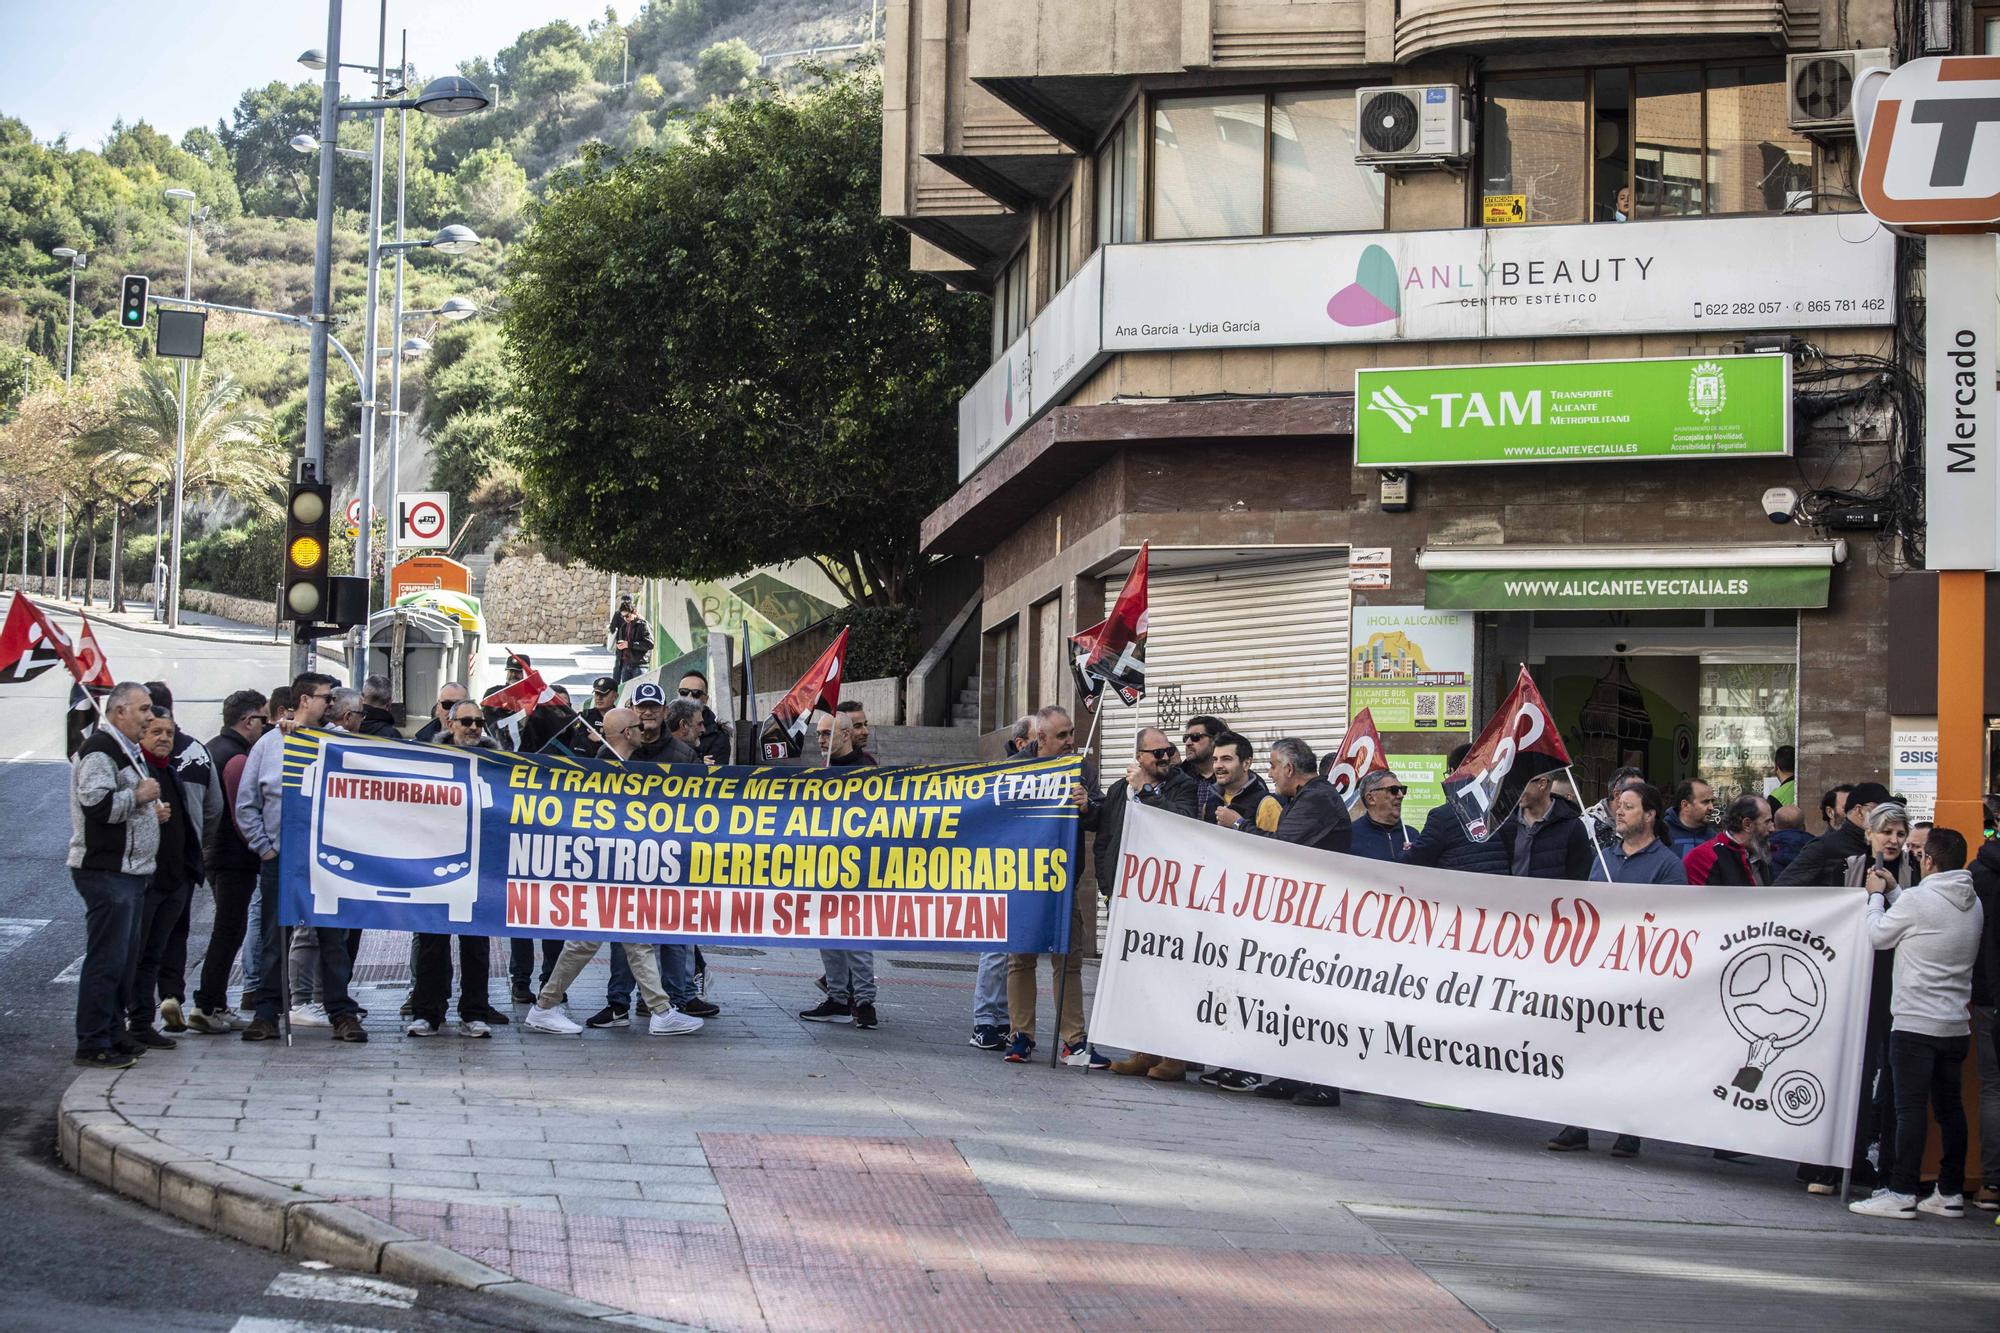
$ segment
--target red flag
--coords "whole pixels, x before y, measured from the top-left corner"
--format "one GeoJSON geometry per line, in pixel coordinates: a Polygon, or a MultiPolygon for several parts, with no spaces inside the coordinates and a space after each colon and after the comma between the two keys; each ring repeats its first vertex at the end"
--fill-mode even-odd
{"type": "Polygon", "coordinates": [[[1515,687],[1481,733],[1461,765],[1443,780],[1446,802],[1455,810],[1471,840],[1483,843],[1511,815],[1528,780],[1568,767],[1571,761],[1557,731],[1551,715],[1524,665],[1515,687]]]}
{"type": "Polygon", "coordinates": [[[1359,802],[1361,781],[1371,772],[1388,770],[1389,766],[1369,709],[1365,708],[1355,716],[1336,750],[1322,759],[1322,776],[1327,779],[1341,798],[1351,809],[1359,802]]]}
{"type": "Polygon", "coordinates": [[[765,759],[795,757],[804,752],[814,710],[835,711],[839,702],[845,650],[849,629],[844,626],[834,641],[773,709],[764,726],[760,738],[760,752],[765,759]]]}
{"type": "Polygon", "coordinates": [[[1083,709],[1095,709],[1103,686],[1109,683],[1126,707],[1134,706],[1145,693],[1144,647],[1148,631],[1148,579],[1149,543],[1144,544],[1107,619],[1071,637],[1073,649],[1072,665],[1083,709]]]}
{"type": "Polygon", "coordinates": [[[527,713],[543,703],[554,701],[557,697],[540,676],[538,669],[530,668],[521,679],[490,694],[480,701],[482,707],[506,713],[527,713]]]}
{"type": "Polygon", "coordinates": [[[105,657],[91,633],[87,618],[83,617],[81,631],[73,644],[68,635],[23,593],[17,592],[0,633],[0,684],[31,680],[60,660],[80,685],[110,687],[114,682],[105,657]]]}

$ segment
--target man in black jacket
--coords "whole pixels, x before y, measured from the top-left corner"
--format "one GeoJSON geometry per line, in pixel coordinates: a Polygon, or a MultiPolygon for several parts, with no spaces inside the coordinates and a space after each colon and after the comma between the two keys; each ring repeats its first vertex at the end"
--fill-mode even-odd
{"type": "Polygon", "coordinates": [[[209,941],[191,1011],[185,1017],[187,1028],[200,1034],[221,1035],[247,1024],[228,1005],[227,985],[232,966],[247,934],[249,906],[256,889],[260,857],[244,842],[233,813],[243,766],[251,748],[267,728],[266,696],[248,688],[231,693],[223,702],[223,729],[206,745],[221,787],[223,812],[214,838],[207,844],[208,875],[215,906],[209,941]]]}
{"type": "Polygon", "coordinates": [[[1574,881],[1587,880],[1596,854],[1595,844],[1576,804],[1553,792],[1553,773],[1532,778],[1523,789],[1513,822],[1514,836],[1510,853],[1512,873],[1517,876],[1574,881]]]}
{"type": "Polygon", "coordinates": [[[1840,821],[1826,833],[1800,851],[1776,882],[1780,886],[1818,885],[1828,887],[1840,887],[1845,883],[1847,858],[1869,852],[1866,830],[1867,815],[1874,806],[1890,799],[1889,791],[1878,782],[1857,783],[1847,794],[1847,799],[1840,821]]]}
{"type": "MultiPolygon", "coordinates": [[[[1405,860],[1412,864],[1496,875],[1511,875],[1513,868],[1513,846],[1518,830],[1512,814],[1482,842],[1475,842],[1467,835],[1462,819],[1447,801],[1427,812],[1424,827],[1405,860]]],[[[1446,773],[1455,772],[1470,751],[1470,744],[1461,744],[1448,752],[1446,773]]]]}
{"type": "Polygon", "coordinates": [[[718,765],[728,765],[732,760],[729,732],[721,726],[711,708],[708,679],[702,671],[691,669],[683,673],[678,684],[678,697],[690,700],[701,707],[701,725],[698,738],[692,743],[702,760],[718,765]]]}
{"type": "Polygon", "coordinates": [[[362,710],[359,721],[352,729],[358,734],[384,739],[398,740],[402,739],[390,707],[392,700],[390,679],[386,676],[372,673],[364,679],[362,690],[362,710]]]}
{"type": "Polygon", "coordinates": [[[418,742],[448,744],[452,743],[450,720],[456,705],[469,697],[469,692],[464,685],[454,682],[448,682],[441,687],[430,718],[411,738],[418,742]]]}
{"type": "Polygon", "coordinates": [[[614,674],[620,684],[641,675],[649,661],[654,646],[649,624],[638,614],[630,596],[620,598],[620,603],[612,618],[609,630],[615,665],[614,674]]]}

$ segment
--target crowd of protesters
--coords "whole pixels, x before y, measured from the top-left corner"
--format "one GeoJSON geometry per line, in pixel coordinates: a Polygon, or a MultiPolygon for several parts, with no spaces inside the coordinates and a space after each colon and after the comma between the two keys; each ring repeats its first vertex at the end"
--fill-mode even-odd
{"type": "MultiPolygon", "coordinates": [[[[1093,845],[1071,911],[1069,954],[1052,957],[1060,1063],[1167,1083],[1187,1080],[1307,1106],[1338,1107],[1341,1090],[1138,1051],[1113,1060],[1088,1042],[1080,969],[1114,882],[1127,811],[1134,802],[1244,834],[1374,859],[1487,874],[1653,886],[1815,886],[1866,893],[1874,960],[1851,1173],[1874,1192],[1851,1207],[1884,1218],[1963,1214],[1968,1129],[1960,1091],[1961,1064],[1976,1049],[1983,1148],[1973,1206],[2000,1212],[2000,799],[1989,798],[1986,840],[1973,852],[1959,833],[1911,819],[1905,804],[1876,782],[1836,785],[1820,799],[1816,837],[1799,817],[1789,746],[1779,751],[1775,789],[1718,802],[1713,785],[1693,777],[1662,793],[1636,768],[1617,769],[1588,810],[1561,774],[1534,778],[1493,835],[1475,842],[1448,806],[1431,809],[1418,830],[1402,820],[1407,786],[1389,770],[1364,775],[1351,808],[1324,775],[1332,764],[1297,737],[1269,744],[1260,777],[1256,745],[1218,716],[1193,716],[1178,739],[1146,726],[1105,784],[1088,758],[1072,799],[1093,845]],[[1943,1154],[1931,1194],[1918,1193],[1928,1112],[1940,1128],[1943,1154]]],[[[285,735],[299,727],[398,738],[386,679],[370,676],[357,691],[309,671],[269,693],[241,689],[223,701],[222,731],[205,743],[179,730],[166,684],[120,683],[101,701],[102,721],[77,748],[72,771],[71,875],[86,906],[88,945],[77,996],[77,1064],[118,1069],[188,1033],[273,1040],[281,1025],[327,1028],[336,1042],[369,1040],[350,986],[362,931],[280,926],[278,879],[285,735]],[[191,1004],[186,991],[187,936],[195,892],[207,885],[215,917],[191,1004]],[[237,1006],[227,991],[240,952],[243,978],[237,1006]]],[[[563,750],[630,761],[718,765],[731,753],[700,671],[683,674],[672,699],[651,679],[624,691],[652,646],[628,606],[618,610],[619,670],[594,682],[589,706],[574,711],[565,693],[525,714],[499,715],[450,684],[412,739],[472,749],[563,750]]],[[[704,996],[705,968],[698,947],[633,941],[511,940],[509,994],[527,1031],[559,1035],[645,1023],[651,1036],[691,1035],[721,1010],[704,996]],[[608,945],[612,972],[602,1008],[580,1022],[569,1015],[569,988],[608,945]]],[[[477,1040],[512,1018],[489,1000],[491,942],[484,937],[417,934],[410,948],[413,984],[401,1018],[408,1038],[445,1031],[457,960],[456,1034],[477,1040]]],[[[970,1045],[1027,1064],[1036,1048],[1039,955],[990,953],[977,965],[970,1045]]],[[[822,950],[821,1002],[799,1013],[804,1021],[878,1027],[874,957],[870,951],[822,950]]],[[[822,759],[833,765],[874,765],[866,709],[852,701],[816,719],[822,759]]],[[[1050,705],[1014,724],[1008,755],[1043,759],[1077,752],[1077,727],[1066,709],[1050,705]]],[[[1802,1165],[1799,1178],[1812,1193],[1833,1194],[1841,1172],[1802,1165]]],[[[1571,1125],[1547,1141],[1552,1152],[1587,1151],[1590,1131],[1571,1125]]],[[[1620,1134],[1609,1151],[1633,1157],[1642,1144],[1620,1134]]],[[[519,681],[532,664],[510,654],[507,680],[519,681]]]]}

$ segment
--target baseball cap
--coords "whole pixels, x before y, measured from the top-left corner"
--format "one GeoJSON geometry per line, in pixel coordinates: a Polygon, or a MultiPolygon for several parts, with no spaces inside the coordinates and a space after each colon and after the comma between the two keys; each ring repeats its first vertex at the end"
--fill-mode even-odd
{"type": "Polygon", "coordinates": [[[593,692],[601,694],[611,692],[617,688],[613,676],[598,676],[593,682],[593,692]]]}
{"type": "Polygon", "coordinates": [[[1891,796],[1887,788],[1878,782],[1864,782],[1854,786],[1848,794],[1848,806],[1874,805],[1889,801],[1891,796]]]}
{"type": "Polygon", "coordinates": [[[664,706],[666,702],[664,691],[656,682],[646,682],[637,686],[631,696],[631,706],[636,707],[648,705],[664,706]]]}
{"type": "Polygon", "coordinates": [[[524,673],[531,669],[530,659],[524,654],[511,652],[507,655],[505,665],[507,669],[518,669],[524,673]]]}

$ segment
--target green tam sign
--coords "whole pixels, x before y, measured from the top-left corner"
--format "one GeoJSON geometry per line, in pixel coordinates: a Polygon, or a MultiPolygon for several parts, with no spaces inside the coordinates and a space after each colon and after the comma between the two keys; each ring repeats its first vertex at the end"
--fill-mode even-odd
{"type": "Polygon", "coordinates": [[[1709,609],[1820,608],[1827,605],[1830,569],[1825,567],[1726,567],[1650,569],[1523,569],[1431,570],[1426,573],[1425,606],[1464,610],[1709,609]]]}
{"type": "Polygon", "coordinates": [[[1790,358],[1780,354],[1633,360],[1600,360],[1358,370],[1356,376],[1355,462],[1358,466],[1395,468],[1476,464],[1681,459],[1735,456],[1782,456],[1790,454],[1790,358]]]}

